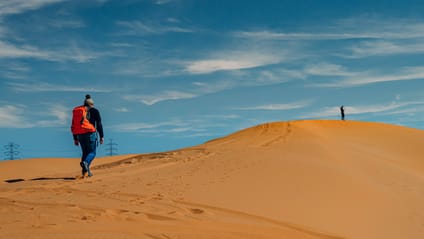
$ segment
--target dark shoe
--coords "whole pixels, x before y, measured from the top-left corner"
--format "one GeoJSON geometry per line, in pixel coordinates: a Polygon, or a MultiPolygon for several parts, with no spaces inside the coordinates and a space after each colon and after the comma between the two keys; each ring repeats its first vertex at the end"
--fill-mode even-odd
{"type": "Polygon", "coordinates": [[[80,161],[80,165],[82,169],[82,175],[84,176],[88,171],[88,166],[86,162],[82,161],[81,163],[80,161]]]}
{"type": "Polygon", "coordinates": [[[90,170],[89,165],[88,166],[87,162],[84,161],[83,163],[84,165],[84,169],[85,167],[87,174],[88,172],[88,177],[94,176],[93,175],[90,170]]]}

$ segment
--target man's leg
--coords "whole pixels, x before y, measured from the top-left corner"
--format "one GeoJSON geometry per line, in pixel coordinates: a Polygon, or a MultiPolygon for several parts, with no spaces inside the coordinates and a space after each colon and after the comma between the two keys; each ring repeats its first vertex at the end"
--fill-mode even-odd
{"type": "Polygon", "coordinates": [[[90,152],[90,146],[89,135],[87,134],[81,134],[83,135],[78,135],[78,139],[82,150],[82,155],[80,165],[82,169],[82,174],[84,177],[86,172],[87,174],[88,169],[88,165],[86,161],[88,156],[90,152]]]}
{"type": "Polygon", "coordinates": [[[96,155],[97,136],[97,134],[96,133],[92,133],[89,137],[89,151],[86,158],[85,159],[86,164],[87,162],[87,167],[88,175],[91,176],[92,176],[92,174],[90,170],[90,166],[96,155]]]}

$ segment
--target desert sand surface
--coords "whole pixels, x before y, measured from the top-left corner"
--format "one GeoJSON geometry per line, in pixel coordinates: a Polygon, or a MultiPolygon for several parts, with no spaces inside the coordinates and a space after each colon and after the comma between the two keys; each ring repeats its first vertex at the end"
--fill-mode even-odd
{"type": "Polygon", "coordinates": [[[386,124],[354,121],[320,120],[304,120],[262,124],[197,146],[168,152],[134,155],[125,155],[95,159],[92,169],[94,177],[76,180],[75,176],[80,173],[79,159],[34,159],[0,162],[0,238],[44,238],[91,238],[95,239],[112,238],[183,239],[238,238],[308,239],[317,238],[395,239],[424,239],[424,131],[386,124]]]}

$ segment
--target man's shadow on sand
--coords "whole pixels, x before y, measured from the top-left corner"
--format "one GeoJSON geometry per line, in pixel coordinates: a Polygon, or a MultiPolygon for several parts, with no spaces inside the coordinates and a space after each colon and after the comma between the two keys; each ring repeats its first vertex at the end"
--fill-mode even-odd
{"type": "Polygon", "coordinates": [[[57,180],[66,180],[64,181],[71,180],[76,180],[76,178],[74,177],[38,177],[40,178],[26,179],[22,179],[20,178],[16,179],[12,179],[4,180],[5,182],[10,183],[16,183],[26,181],[40,181],[57,180]]]}

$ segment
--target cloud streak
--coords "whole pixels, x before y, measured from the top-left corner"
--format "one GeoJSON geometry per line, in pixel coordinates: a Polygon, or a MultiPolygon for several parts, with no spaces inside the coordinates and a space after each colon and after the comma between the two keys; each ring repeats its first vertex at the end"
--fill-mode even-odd
{"type": "Polygon", "coordinates": [[[239,31],[232,34],[235,37],[259,40],[282,41],[296,41],[300,40],[305,41],[330,40],[350,40],[354,39],[358,40],[385,39],[419,39],[424,37],[424,23],[418,22],[413,20],[385,19],[369,19],[365,20],[360,17],[355,18],[343,19],[326,25],[313,28],[311,27],[309,31],[299,32],[284,32],[276,30],[271,30],[267,29],[254,31],[239,31]]]}
{"type": "Polygon", "coordinates": [[[89,92],[104,92],[102,93],[110,92],[113,90],[99,87],[79,87],[64,85],[53,84],[44,82],[11,82],[7,83],[7,85],[17,92],[89,92]]]}
{"type": "Polygon", "coordinates": [[[239,87],[243,87],[250,86],[248,87],[271,85],[283,83],[295,78],[301,78],[304,76],[299,76],[297,72],[281,69],[270,71],[265,70],[257,72],[233,72],[221,79],[204,82],[195,81],[188,85],[184,91],[166,90],[151,94],[130,94],[123,97],[124,100],[135,102],[140,102],[146,105],[153,105],[162,101],[177,100],[190,99],[231,89],[239,87]]]}
{"type": "Polygon", "coordinates": [[[3,16],[13,14],[19,14],[27,11],[34,10],[38,9],[46,5],[65,1],[67,0],[9,0],[5,1],[0,1],[0,18],[3,16]]]}
{"type": "Polygon", "coordinates": [[[36,122],[31,126],[34,127],[48,127],[65,126],[68,121],[70,114],[69,115],[70,110],[68,108],[61,105],[53,105],[52,107],[50,103],[49,105],[48,112],[45,114],[47,115],[49,119],[47,120],[40,120],[36,122]]]}
{"type": "Polygon", "coordinates": [[[159,35],[169,33],[191,33],[195,31],[193,29],[170,25],[154,23],[147,23],[139,21],[119,21],[115,23],[120,27],[121,27],[122,34],[127,35],[159,35]]]}
{"type": "Polygon", "coordinates": [[[0,128],[27,128],[31,126],[29,124],[25,122],[24,115],[24,110],[22,107],[18,107],[13,105],[7,105],[3,106],[0,106],[0,128]]]}
{"type": "MultiPolygon", "coordinates": [[[[31,39],[28,40],[29,44],[22,43],[18,44],[9,39],[20,39],[20,42],[26,42],[21,36],[10,37],[11,32],[19,32],[19,28],[12,31],[8,29],[8,25],[7,23],[0,27],[0,58],[11,59],[18,59],[22,58],[43,60],[59,62],[70,61],[74,61],[80,63],[85,63],[97,58],[100,54],[73,46],[69,47],[61,47],[55,50],[49,49],[40,49],[40,47],[31,45],[31,39]]],[[[22,14],[28,11],[33,11],[44,7],[53,4],[68,1],[66,0],[9,0],[7,1],[0,1],[0,23],[3,23],[8,15],[17,14],[22,14]]],[[[51,28],[61,29],[68,28],[80,28],[86,26],[82,21],[70,18],[72,19],[58,19],[45,21],[42,28],[49,26],[45,31],[51,31],[51,28]]]]}
{"type": "Polygon", "coordinates": [[[189,99],[197,97],[198,95],[191,93],[179,91],[164,91],[156,94],[148,95],[129,95],[122,97],[126,100],[131,101],[140,102],[146,105],[153,105],[155,104],[163,101],[174,100],[189,99]]]}
{"type": "Polygon", "coordinates": [[[169,121],[154,123],[146,123],[142,122],[134,123],[129,123],[118,125],[111,126],[113,129],[122,132],[128,132],[151,133],[179,133],[189,131],[199,131],[194,128],[189,122],[185,122],[178,120],[173,120],[169,121]]]}
{"type": "Polygon", "coordinates": [[[303,73],[307,75],[326,76],[339,76],[343,77],[350,76],[354,76],[356,73],[348,71],[345,67],[340,65],[325,62],[306,66],[303,70],[303,73]]]}
{"type": "Polygon", "coordinates": [[[245,39],[258,42],[300,42],[306,45],[315,44],[314,41],[321,41],[325,42],[332,41],[336,41],[342,43],[339,48],[332,48],[333,55],[344,58],[355,59],[377,56],[385,56],[407,54],[422,54],[424,51],[424,23],[411,19],[402,20],[396,19],[370,19],[364,20],[359,17],[355,18],[343,19],[329,24],[325,26],[312,27],[304,32],[286,32],[268,29],[253,31],[241,31],[232,33],[233,37],[245,39]]]}
{"type": "Polygon", "coordinates": [[[368,72],[360,73],[351,73],[355,75],[342,80],[325,83],[317,84],[312,84],[309,86],[326,87],[355,87],[370,84],[389,82],[400,81],[407,81],[416,80],[424,78],[424,67],[407,67],[398,72],[388,75],[372,75],[368,72]]]}
{"type": "Polygon", "coordinates": [[[211,128],[224,128],[228,126],[228,123],[219,122],[222,121],[226,122],[229,120],[237,119],[239,116],[229,115],[209,115],[205,116],[200,116],[196,118],[184,119],[176,119],[167,121],[151,123],[143,122],[128,123],[115,125],[111,127],[114,131],[132,133],[137,133],[150,134],[153,136],[161,136],[165,135],[169,137],[171,135],[178,135],[178,137],[185,137],[189,138],[202,137],[209,137],[218,135],[218,133],[211,132],[211,128]],[[211,118],[214,121],[210,121],[211,118]]]}
{"type": "Polygon", "coordinates": [[[97,53],[74,46],[67,48],[65,47],[59,50],[42,50],[36,47],[27,45],[19,46],[0,40],[0,58],[6,58],[18,59],[20,58],[37,59],[49,61],[58,62],[73,61],[79,63],[84,63],[89,62],[99,57],[105,53],[97,53]]]}
{"type": "Polygon", "coordinates": [[[296,102],[284,104],[270,104],[254,106],[247,107],[243,107],[235,108],[235,110],[260,110],[279,111],[290,110],[303,108],[309,105],[310,104],[309,100],[308,102],[304,101],[305,102],[296,102]]]}
{"type": "Polygon", "coordinates": [[[320,40],[342,40],[355,39],[378,38],[382,35],[378,35],[369,33],[306,33],[308,32],[300,33],[290,33],[278,32],[266,30],[260,31],[250,31],[238,32],[234,33],[234,36],[239,37],[252,39],[259,40],[288,40],[292,41],[299,40],[313,41],[320,40]]]}
{"type": "Polygon", "coordinates": [[[31,46],[26,46],[18,47],[9,43],[2,41],[0,41],[0,58],[31,58],[48,59],[50,54],[49,52],[43,51],[31,46]]]}
{"type": "Polygon", "coordinates": [[[10,105],[0,106],[0,128],[23,128],[46,127],[51,127],[64,126],[68,122],[69,114],[69,109],[61,105],[54,105],[48,108],[47,112],[42,115],[37,115],[32,112],[28,111],[28,107],[21,105],[10,105]],[[49,119],[35,119],[36,116],[46,117],[49,119]]]}
{"type": "Polygon", "coordinates": [[[213,57],[214,56],[204,59],[190,61],[186,62],[185,67],[185,71],[191,74],[203,74],[212,73],[217,71],[221,71],[236,70],[253,68],[267,65],[274,64],[281,62],[283,58],[274,54],[267,54],[263,52],[239,51],[233,52],[229,51],[220,53],[223,56],[213,57]]]}
{"type": "Polygon", "coordinates": [[[414,42],[404,42],[382,41],[368,41],[362,42],[349,48],[348,49],[352,52],[348,55],[343,56],[349,58],[362,58],[374,56],[383,56],[405,54],[422,54],[424,51],[424,41],[419,40],[414,42]]]}

